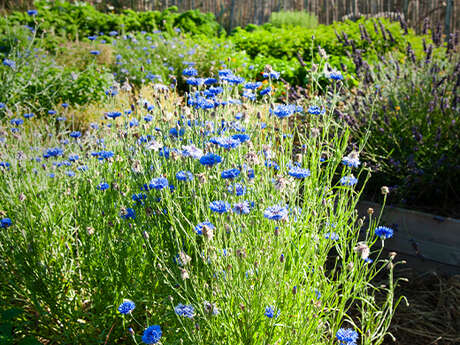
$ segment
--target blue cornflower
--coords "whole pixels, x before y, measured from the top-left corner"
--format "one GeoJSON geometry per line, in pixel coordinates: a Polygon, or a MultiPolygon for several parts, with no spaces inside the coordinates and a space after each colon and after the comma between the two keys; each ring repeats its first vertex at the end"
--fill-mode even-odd
{"type": "Polygon", "coordinates": [[[348,156],[344,157],[342,160],[342,164],[343,164],[349,167],[356,168],[361,164],[358,155],[355,153],[353,155],[353,153],[348,156]]]}
{"type": "Polygon", "coordinates": [[[75,176],[75,172],[71,170],[67,170],[65,173],[66,175],[70,177],[74,177],[75,176]]]}
{"type": "Polygon", "coordinates": [[[79,156],[75,154],[73,155],[69,155],[68,159],[70,162],[74,162],[78,160],[79,158],[79,156]]]}
{"type": "Polygon", "coordinates": [[[92,152],[91,155],[97,157],[99,161],[100,160],[108,159],[114,156],[114,153],[111,151],[101,151],[99,152],[92,152]]]}
{"type": "Polygon", "coordinates": [[[222,82],[223,81],[227,81],[228,83],[235,84],[240,84],[244,82],[246,80],[242,77],[241,77],[233,75],[227,75],[229,76],[221,77],[222,82]]]}
{"type": "Polygon", "coordinates": [[[310,174],[311,174],[309,169],[304,169],[300,167],[296,166],[294,166],[289,170],[288,174],[293,177],[299,179],[303,179],[310,176],[310,174]]]}
{"type": "Polygon", "coordinates": [[[203,155],[203,151],[200,149],[192,145],[187,145],[189,146],[183,146],[182,149],[182,156],[187,157],[191,157],[195,159],[200,159],[203,155]]]}
{"type": "Polygon", "coordinates": [[[230,69],[226,69],[218,71],[219,78],[220,77],[227,77],[234,74],[233,73],[230,69]]]}
{"type": "Polygon", "coordinates": [[[209,85],[217,83],[217,79],[213,78],[206,78],[204,82],[205,85],[209,85]]]}
{"type": "Polygon", "coordinates": [[[325,109],[315,105],[313,105],[309,107],[307,111],[308,111],[309,114],[316,115],[324,114],[325,113],[325,109]]]}
{"type": "Polygon", "coordinates": [[[231,207],[229,203],[225,201],[219,200],[220,201],[215,201],[211,202],[209,206],[212,211],[215,212],[220,213],[224,213],[229,211],[231,207]]]}
{"type": "Polygon", "coordinates": [[[336,335],[337,339],[341,342],[341,345],[349,345],[356,344],[356,342],[358,338],[358,333],[354,330],[351,328],[341,328],[337,331],[336,335]]]}
{"type": "Polygon", "coordinates": [[[187,67],[189,68],[184,69],[182,73],[184,75],[182,76],[192,77],[196,76],[198,73],[196,69],[192,67],[187,67]]]}
{"type": "Polygon", "coordinates": [[[109,34],[109,36],[113,36],[111,37],[116,36],[118,35],[118,32],[116,31],[110,31],[109,34]]]}
{"type": "Polygon", "coordinates": [[[251,206],[249,202],[247,201],[242,201],[244,202],[235,203],[232,210],[237,214],[249,214],[251,209],[251,206]]]}
{"type": "Polygon", "coordinates": [[[241,143],[238,139],[234,139],[231,137],[214,137],[210,139],[210,142],[226,149],[229,149],[234,148],[240,145],[241,143]]]}
{"type": "Polygon", "coordinates": [[[176,174],[176,178],[180,181],[189,181],[193,180],[193,174],[189,171],[180,171],[176,174]]]}
{"type": "Polygon", "coordinates": [[[125,315],[131,313],[135,308],[135,304],[133,301],[129,300],[124,300],[122,304],[118,307],[118,310],[120,313],[125,315]]]}
{"type": "Polygon", "coordinates": [[[203,166],[204,165],[212,166],[221,162],[222,162],[222,157],[221,157],[218,155],[211,153],[205,155],[200,158],[200,162],[203,166]]]}
{"type": "Polygon", "coordinates": [[[231,136],[231,138],[237,140],[241,143],[243,143],[250,140],[250,136],[246,134],[235,134],[231,136]]]}
{"type": "Polygon", "coordinates": [[[296,106],[294,105],[278,105],[274,110],[270,109],[270,113],[272,113],[278,117],[280,118],[284,118],[290,116],[296,112],[296,106]]]}
{"type": "Polygon", "coordinates": [[[0,220],[0,223],[2,228],[6,228],[12,225],[12,222],[10,218],[4,218],[0,220]]]}
{"type": "Polygon", "coordinates": [[[380,226],[375,229],[375,234],[381,238],[382,239],[387,239],[393,237],[394,232],[391,228],[383,226],[380,226]]]}
{"type": "Polygon", "coordinates": [[[4,59],[3,61],[3,65],[7,66],[14,69],[16,66],[16,62],[12,60],[8,59],[4,59]]]}
{"type": "Polygon", "coordinates": [[[48,148],[43,155],[44,158],[55,157],[59,156],[63,154],[63,150],[59,148],[48,148]]]}
{"type": "Polygon", "coordinates": [[[120,112],[116,112],[112,111],[114,112],[109,112],[105,115],[108,117],[114,119],[122,115],[122,113],[120,112]]]}
{"type": "Polygon", "coordinates": [[[100,183],[96,188],[99,190],[107,190],[109,188],[109,184],[108,184],[104,182],[100,183]]]}
{"type": "Polygon", "coordinates": [[[215,228],[214,224],[208,221],[207,221],[199,223],[195,227],[195,231],[198,235],[202,235],[203,233],[203,228],[206,227],[212,230],[216,229],[215,228]]]}
{"type": "Polygon", "coordinates": [[[0,167],[2,168],[9,169],[11,165],[9,162],[0,162],[0,167]]]}
{"type": "Polygon", "coordinates": [[[27,13],[29,16],[34,16],[38,14],[38,11],[36,10],[28,10],[27,13]]]}
{"type": "Polygon", "coordinates": [[[234,183],[236,184],[230,185],[226,188],[228,192],[234,194],[238,196],[242,196],[243,195],[246,193],[246,186],[243,185],[239,183],[234,183]]]}
{"type": "Polygon", "coordinates": [[[245,90],[246,89],[254,90],[258,88],[263,84],[260,82],[249,82],[250,83],[246,83],[244,86],[245,90]]]}
{"type": "Polygon", "coordinates": [[[337,233],[333,232],[329,232],[324,235],[325,240],[326,239],[330,239],[335,241],[339,240],[339,235],[337,233]]]}
{"type": "Polygon", "coordinates": [[[100,55],[100,51],[98,50],[91,50],[90,53],[92,55],[97,55],[95,56],[100,55]]]}
{"type": "Polygon", "coordinates": [[[275,206],[268,207],[264,212],[264,217],[269,219],[272,220],[280,220],[285,219],[288,215],[288,208],[284,206],[278,205],[273,205],[275,206]]]}
{"type": "Polygon", "coordinates": [[[205,83],[205,79],[201,78],[189,77],[186,81],[187,84],[195,86],[200,86],[204,84],[205,83]]]}
{"type": "Polygon", "coordinates": [[[27,114],[23,114],[24,118],[29,119],[33,117],[34,117],[35,114],[33,113],[25,113],[27,114]]]}
{"type": "Polygon", "coordinates": [[[74,138],[78,138],[81,137],[81,132],[79,131],[74,131],[70,133],[70,137],[74,138]]]}
{"type": "Polygon", "coordinates": [[[333,71],[327,72],[326,73],[326,77],[333,80],[342,80],[344,79],[342,73],[340,71],[334,70],[333,71]]]}
{"type": "Polygon", "coordinates": [[[249,91],[245,90],[246,91],[243,91],[242,97],[250,99],[251,101],[255,101],[256,99],[256,94],[253,93],[249,91]]]}
{"type": "Polygon", "coordinates": [[[131,208],[126,208],[121,211],[120,215],[123,219],[127,219],[132,218],[130,219],[135,219],[136,213],[135,215],[135,210],[131,208]]]}
{"type": "Polygon", "coordinates": [[[195,315],[194,308],[192,305],[184,305],[180,303],[174,309],[176,314],[180,316],[186,317],[190,319],[192,319],[194,316],[195,315]]]}
{"type": "Polygon", "coordinates": [[[267,306],[265,309],[264,315],[268,317],[269,318],[273,318],[273,317],[277,318],[279,316],[280,312],[280,310],[275,311],[274,307],[272,306],[267,306]],[[276,316],[275,314],[276,312],[276,316]]]}
{"type": "Polygon", "coordinates": [[[272,88],[270,87],[266,87],[268,88],[263,89],[260,91],[260,95],[263,96],[270,93],[272,90],[272,88]]]}
{"type": "Polygon", "coordinates": [[[271,71],[268,73],[263,73],[264,78],[268,78],[276,80],[280,77],[280,73],[275,71],[271,71]]]}
{"type": "Polygon", "coordinates": [[[227,179],[232,179],[240,175],[240,170],[235,168],[234,169],[230,169],[222,171],[221,176],[222,178],[227,179]]]}
{"type": "Polygon", "coordinates": [[[15,118],[10,120],[10,124],[15,125],[13,126],[18,126],[23,124],[24,122],[24,120],[20,118],[15,118]]]}
{"type": "Polygon", "coordinates": [[[87,38],[91,41],[93,41],[97,39],[97,36],[88,36],[87,38]]]}
{"type": "Polygon", "coordinates": [[[142,341],[146,344],[155,344],[159,342],[162,336],[161,326],[157,325],[153,325],[144,330],[144,333],[142,337],[142,341]]]}
{"type": "Polygon", "coordinates": [[[55,119],[58,121],[66,121],[66,117],[62,116],[58,117],[55,119]]]}
{"type": "Polygon", "coordinates": [[[151,180],[148,186],[151,189],[155,189],[160,190],[168,186],[168,182],[167,178],[162,177],[158,177],[151,180]]]}
{"type": "Polygon", "coordinates": [[[276,170],[279,170],[279,166],[275,161],[271,160],[266,160],[265,163],[264,163],[267,168],[272,168],[276,170]]]}
{"type": "Polygon", "coordinates": [[[348,175],[350,176],[343,176],[340,180],[340,184],[346,186],[352,186],[356,184],[358,180],[352,175],[348,175]]]}

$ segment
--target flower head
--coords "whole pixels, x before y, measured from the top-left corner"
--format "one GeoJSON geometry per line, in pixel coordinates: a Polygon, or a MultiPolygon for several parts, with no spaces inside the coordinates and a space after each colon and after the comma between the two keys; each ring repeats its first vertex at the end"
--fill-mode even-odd
{"type": "Polygon", "coordinates": [[[219,200],[220,201],[215,201],[211,202],[209,206],[212,211],[214,212],[221,213],[225,213],[229,211],[231,207],[229,203],[225,201],[219,200]]]}
{"type": "Polygon", "coordinates": [[[341,342],[341,345],[351,345],[356,344],[356,340],[358,339],[358,333],[354,330],[351,328],[341,328],[337,331],[336,335],[337,339],[341,342]]]}
{"type": "Polygon", "coordinates": [[[273,318],[273,317],[277,318],[279,315],[280,314],[280,310],[278,310],[276,311],[273,306],[267,306],[265,309],[264,315],[268,317],[269,318],[273,318]]]}
{"type": "Polygon", "coordinates": [[[310,176],[310,174],[311,174],[309,169],[305,169],[295,166],[289,170],[288,174],[293,177],[299,179],[303,179],[310,176]]]}
{"type": "Polygon", "coordinates": [[[393,237],[394,232],[391,228],[383,226],[380,226],[375,229],[375,234],[381,238],[383,239],[387,239],[393,237]]]}
{"type": "Polygon", "coordinates": [[[167,179],[162,177],[158,177],[151,180],[148,186],[150,190],[151,189],[155,189],[160,190],[168,186],[168,181],[167,179]]]}
{"type": "Polygon", "coordinates": [[[275,206],[268,207],[264,212],[264,217],[269,219],[272,220],[280,220],[285,219],[288,215],[288,208],[284,206],[278,205],[273,205],[275,206]]]}
{"type": "Polygon", "coordinates": [[[207,221],[199,223],[195,226],[195,230],[198,235],[202,235],[205,228],[212,230],[216,229],[215,228],[214,224],[208,221],[207,221]]]}
{"type": "Polygon", "coordinates": [[[158,325],[153,325],[144,330],[144,333],[142,337],[142,341],[146,344],[155,344],[159,342],[162,336],[162,331],[160,326],[158,325]]]}
{"type": "Polygon", "coordinates": [[[176,314],[183,317],[188,317],[186,318],[192,319],[195,315],[194,307],[191,305],[184,305],[180,303],[174,309],[176,314]]]}
{"type": "Polygon", "coordinates": [[[227,179],[232,179],[240,175],[240,170],[235,168],[236,169],[230,169],[222,171],[221,176],[222,178],[227,179]]]}
{"type": "Polygon", "coordinates": [[[343,176],[340,180],[340,184],[344,186],[352,186],[356,184],[358,180],[352,175],[348,175],[350,176],[343,176]]]}
{"type": "Polygon", "coordinates": [[[120,313],[125,315],[131,313],[135,308],[135,304],[133,301],[129,300],[124,300],[122,304],[118,307],[118,310],[120,313]]]}
{"type": "Polygon", "coordinates": [[[12,222],[10,218],[4,218],[0,220],[1,229],[2,228],[6,228],[12,225],[12,222]]]}

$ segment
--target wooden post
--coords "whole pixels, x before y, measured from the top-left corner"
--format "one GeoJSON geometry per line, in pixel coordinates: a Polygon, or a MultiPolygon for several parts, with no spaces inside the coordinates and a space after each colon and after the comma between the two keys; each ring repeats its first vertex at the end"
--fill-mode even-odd
{"type": "Polygon", "coordinates": [[[452,14],[453,0],[447,0],[447,6],[445,16],[445,29],[446,41],[450,40],[449,39],[450,29],[450,23],[452,14]]]}

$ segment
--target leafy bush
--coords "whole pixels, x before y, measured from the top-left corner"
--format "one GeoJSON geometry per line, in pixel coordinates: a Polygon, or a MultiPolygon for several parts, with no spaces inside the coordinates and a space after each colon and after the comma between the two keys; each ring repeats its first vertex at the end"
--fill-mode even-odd
{"type": "Polygon", "coordinates": [[[119,33],[141,31],[151,32],[158,29],[174,34],[173,29],[178,28],[191,34],[204,34],[210,36],[217,36],[221,30],[221,26],[216,22],[213,13],[204,14],[197,10],[192,10],[177,14],[177,7],[171,7],[162,11],[136,12],[132,10],[124,10],[119,14],[98,12],[91,4],[84,2],[78,2],[72,3],[64,1],[50,1],[42,0],[35,3],[38,14],[31,16],[24,12],[13,12],[8,17],[8,25],[26,25],[37,29],[38,33],[51,32],[73,39],[95,35],[108,34],[114,31],[119,33]]]}
{"type": "Polygon", "coordinates": [[[404,54],[408,42],[410,42],[418,57],[422,52],[422,36],[416,36],[411,30],[406,36],[399,24],[382,19],[380,23],[373,20],[361,19],[355,22],[351,21],[336,23],[328,26],[320,25],[314,29],[300,27],[278,28],[270,24],[266,24],[256,28],[251,26],[246,30],[237,27],[230,38],[235,45],[236,49],[244,51],[252,58],[263,56],[292,62],[293,69],[299,71],[298,75],[288,81],[294,83],[302,79],[300,65],[293,60],[298,53],[310,69],[313,64],[318,64],[322,57],[317,47],[321,47],[328,56],[328,61],[331,66],[352,75],[356,73],[355,65],[352,57],[353,51],[359,50],[364,58],[370,63],[377,62],[380,57],[390,52],[404,54]]]}
{"type": "Polygon", "coordinates": [[[308,28],[315,28],[318,24],[318,20],[317,16],[313,13],[302,11],[281,11],[277,12],[272,12],[270,16],[269,23],[277,27],[290,26],[298,26],[308,28]]]}

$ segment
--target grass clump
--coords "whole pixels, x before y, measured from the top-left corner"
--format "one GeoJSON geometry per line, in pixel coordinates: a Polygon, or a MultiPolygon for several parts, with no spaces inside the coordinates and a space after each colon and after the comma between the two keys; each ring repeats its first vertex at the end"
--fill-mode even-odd
{"type": "Polygon", "coordinates": [[[278,12],[272,12],[270,16],[269,23],[277,27],[290,26],[297,26],[306,28],[310,29],[315,28],[318,24],[318,20],[317,16],[313,13],[308,12],[304,11],[287,11],[283,10],[278,12]]]}

